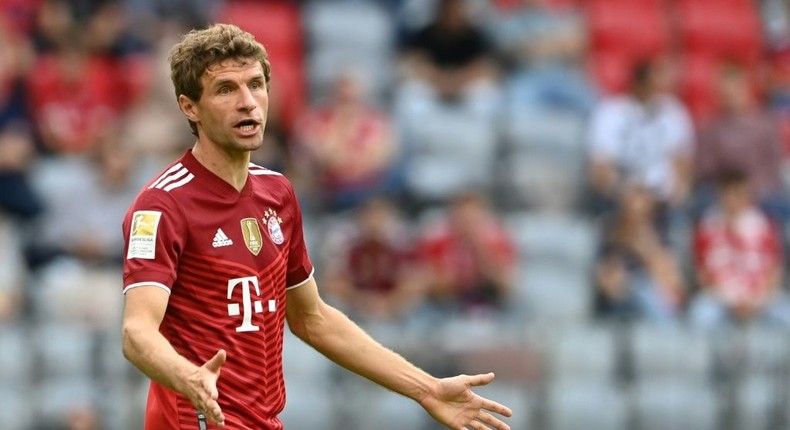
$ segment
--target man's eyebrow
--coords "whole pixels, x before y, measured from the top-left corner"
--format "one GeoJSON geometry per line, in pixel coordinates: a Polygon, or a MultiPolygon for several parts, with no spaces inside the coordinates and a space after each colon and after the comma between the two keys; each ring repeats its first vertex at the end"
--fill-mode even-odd
{"type": "Polygon", "coordinates": [[[212,83],[212,87],[217,87],[224,86],[230,84],[236,85],[234,84],[236,83],[232,80],[228,79],[222,79],[215,81],[212,83]]]}

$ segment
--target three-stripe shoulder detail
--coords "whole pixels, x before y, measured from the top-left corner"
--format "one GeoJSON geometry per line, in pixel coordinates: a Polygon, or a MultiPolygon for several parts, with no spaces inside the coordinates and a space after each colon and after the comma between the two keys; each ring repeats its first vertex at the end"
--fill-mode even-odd
{"type": "Polygon", "coordinates": [[[190,173],[188,169],[180,163],[177,163],[167,170],[148,187],[150,189],[161,189],[165,191],[170,191],[180,187],[190,182],[194,178],[194,174],[190,173]]]}
{"type": "Polygon", "coordinates": [[[258,165],[253,163],[249,163],[249,174],[258,176],[259,175],[267,175],[282,176],[282,174],[278,172],[270,170],[258,165]]]}

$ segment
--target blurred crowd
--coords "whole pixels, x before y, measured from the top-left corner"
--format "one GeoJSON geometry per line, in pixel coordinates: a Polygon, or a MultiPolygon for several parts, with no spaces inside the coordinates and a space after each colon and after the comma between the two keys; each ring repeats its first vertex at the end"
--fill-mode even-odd
{"type": "Polygon", "coordinates": [[[178,111],[167,64],[167,52],[182,32],[213,22],[234,22],[256,35],[270,51],[273,67],[272,99],[263,149],[253,154],[254,162],[285,173],[297,188],[305,215],[305,231],[324,297],[367,326],[422,331],[459,318],[500,328],[609,322],[691,327],[706,333],[753,325],[790,329],[787,266],[790,229],[790,8],[784,0],[336,0],[328,1],[226,0],[0,0],[0,345],[22,345],[19,354],[33,359],[0,371],[0,411],[18,412],[19,428],[90,430],[116,427],[113,414],[132,414],[120,405],[102,405],[100,392],[116,373],[128,377],[116,340],[122,302],[120,283],[123,241],[119,221],[146,180],[194,143],[186,121],[178,111]],[[37,393],[45,393],[35,408],[21,404],[37,393]]]}

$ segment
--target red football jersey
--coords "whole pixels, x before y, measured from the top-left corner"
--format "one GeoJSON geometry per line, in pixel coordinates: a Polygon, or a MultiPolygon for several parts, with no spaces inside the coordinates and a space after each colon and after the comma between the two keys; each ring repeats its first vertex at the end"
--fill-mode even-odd
{"type": "Polygon", "coordinates": [[[753,301],[768,293],[765,289],[770,287],[765,281],[784,261],[781,239],[781,231],[763,212],[756,208],[751,208],[738,216],[734,221],[728,222],[721,210],[712,210],[705,215],[696,227],[694,239],[694,248],[697,267],[705,273],[712,283],[711,287],[733,304],[753,301]]]}
{"type": "MultiPolygon", "coordinates": [[[[287,289],[303,285],[312,275],[313,267],[307,255],[303,234],[301,213],[291,183],[281,174],[251,164],[246,184],[240,192],[208,170],[188,152],[142,190],[125,217],[123,228],[125,236],[124,291],[151,283],[170,292],[169,302],[160,330],[177,352],[199,366],[221,349],[227,350],[227,359],[218,382],[219,403],[226,418],[226,429],[280,430],[283,424],[276,418],[285,405],[285,391],[282,370],[282,351],[287,289]]],[[[145,430],[202,430],[213,426],[199,423],[197,411],[186,396],[152,381],[149,391],[145,430]]]]}

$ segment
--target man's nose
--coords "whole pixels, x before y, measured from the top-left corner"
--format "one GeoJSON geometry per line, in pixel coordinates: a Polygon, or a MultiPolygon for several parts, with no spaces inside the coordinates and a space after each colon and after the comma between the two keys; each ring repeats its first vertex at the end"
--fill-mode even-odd
{"type": "Polygon", "coordinates": [[[240,96],[239,97],[238,105],[238,109],[244,111],[248,112],[254,110],[257,106],[257,102],[253,96],[249,88],[244,85],[239,92],[240,96]]]}

